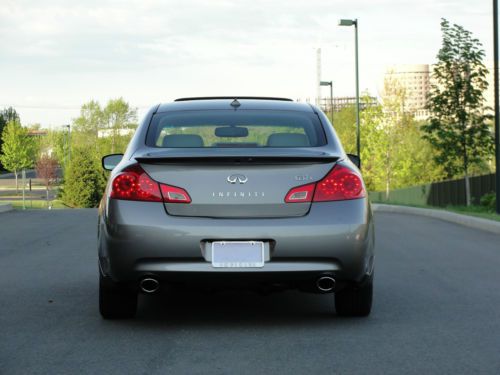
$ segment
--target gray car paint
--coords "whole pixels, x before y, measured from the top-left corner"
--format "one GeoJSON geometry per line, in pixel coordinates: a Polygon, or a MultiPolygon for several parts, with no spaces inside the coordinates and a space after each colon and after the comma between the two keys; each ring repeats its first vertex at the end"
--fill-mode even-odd
{"type": "MultiPolygon", "coordinates": [[[[116,281],[135,282],[145,275],[154,275],[161,279],[173,281],[202,278],[209,280],[223,274],[245,279],[255,275],[268,276],[274,280],[296,280],[326,273],[332,274],[339,280],[359,282],[373,271],[374,233],[370,205],[367,198],[341,201],[294,204],[284,204],[284,196],[290,188],[309,182],[296,180],[295,176],[309,176],[310,182],[319,181],[336,162],[286,163],[267,165],[244,164],[202,165],[194,162],[155,164],[140,163],[149,175],[158,181],[185,188],[194,200],[191,204],[169,204],[109,199],[109,184],[100,205],[98,238],[100,267],[103,273],[116,281]],[[202,249],[206,243],[214,240],[262,240],[271,243],[270,258],[263,268],[215,269],[203,256],[202,249]],[[257,191],[265,194],[259,197],[219,199],[212,194],[219,191],[228,192],[257,191]],[[248,175],[248,183],[237,187],[227,183],[226,178],[234,172],[248,175]]],[[[241,100],[241,109],[272,109],[292,111],[313,111],[318,115],[324,127],[327,145],[321,147],[289,149],[173,149],[169,150],[147,147],[145,141],[148,126],[154,113],[162,111],[217,109],[229,107],[230,100],[203,100],[205,101],[171,103],[153,107],[144,118],[133,137],[122,160],[110,175],[110,181],[126,166],[137,162],[135,158],[180,157],[192,156],[197,159],[217,155],[233,158],[266,156],[331,157],[352,169],[358,170],[347,157],[333,129],[325,115],[316,107],[300,103],[251,100],[241,100]]]]}
{"type": "Polygon", "coordinates": [[[228,217],[241,218],[303,216],[309,211],[310,203],[285,203],[284,199],[287,192],[294,187],[320,180],[333,167],[334,163],[321,164],[259,165],[165,165],[153,165],[141,164],[146,172],[156,181],[181,187],[188,191],[192,199],[192,204],[166,204],[167,214],[181,216],[228,217]],[[227,180],[230,175],[242,175],[247,178],[247,182],[243,184],[230,184],[227,180]]]}

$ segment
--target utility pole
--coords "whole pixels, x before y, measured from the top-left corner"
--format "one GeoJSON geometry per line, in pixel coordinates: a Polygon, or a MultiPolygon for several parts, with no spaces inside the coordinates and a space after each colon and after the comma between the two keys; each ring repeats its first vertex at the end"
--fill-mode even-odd
{"type": "Polygon", "coordinates": [[[494,45],[494,85],[495,119],[495,149],[496,171],[496,210],[497,214],[500,214],[500,130],[499,87],[499,65],[498,67],[499,59],[498,36],[498,0],[493,0],[493,23],[494,39],[493,37],[494,45]]]}
{"type": "Polygon", "coordinates": [[[355,56],[356,68],[355,66],[356,74],[356,111],[357,133],[357,153],[359,158],[361,159],[360,140],[360,104],[359,81],[359,58],[358,35],[358,21],[356,18],[355,23],[355,56]]]}
{"type": "Polygon", "coordinates": [[[360,151],[360,106],[359,83],[359,58],[358,35],[358,19],[340,19],[339,22],[339,26],[354,26],[355,30],[355,70],[356,92],[356,144],[357,154],[359,158],[361,158],[360,151]]]}

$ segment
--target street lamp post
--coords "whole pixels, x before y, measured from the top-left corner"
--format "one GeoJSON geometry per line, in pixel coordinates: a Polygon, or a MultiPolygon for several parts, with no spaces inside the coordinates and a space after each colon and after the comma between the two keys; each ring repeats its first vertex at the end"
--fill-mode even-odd
{"type": "Polygon", "coordinates": [[[493,10],[494,54],[494,77],[495,119],[495,149],[496,171],[496,212],[500,215],[500,116],[500,110],[499,106],[500,102],[499,97],[499,69],[498,62],[499,58],[498,35],[498,0],[493,0],[493,10]]]}
{"type": "Polygon", "coordinates": [[[360,108],[359,85],[359,69],[358,46],[358,19],[351,20],[353,19],[340,19],[338,25],[341,26],[355,26],[355,68],[356,90],[356,144],[357,154],[360,159],[360,108]]]}
{"type": "Polygon", "coordinates": [[[320,81],[320,86],[330,86],[330,96],[331,114],[331,121],[333,126],[333,81],[320,81]]]}

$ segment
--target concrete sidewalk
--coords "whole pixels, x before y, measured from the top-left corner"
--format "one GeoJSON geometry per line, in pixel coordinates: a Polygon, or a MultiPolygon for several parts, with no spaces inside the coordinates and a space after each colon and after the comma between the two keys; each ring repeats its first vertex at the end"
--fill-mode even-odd
{"type": "Polygon", "coordinates": [[[426,208],[420,208],[405,206],[381,204],[372,204],[373,211],[383,212],[402,213],[406,214],[419,215],[438,219],[462,225],[473,228],[495,233],[500,234],[500,222],[456,213],[443,210],[430,209],[426,208]]]}
{"type": "Polygon", "coordinates": [[[13,208],[11,204],[10,203],[6,204],[4,203],[0,203],[0,213],[7,212],[13,210],[13,208]]]}

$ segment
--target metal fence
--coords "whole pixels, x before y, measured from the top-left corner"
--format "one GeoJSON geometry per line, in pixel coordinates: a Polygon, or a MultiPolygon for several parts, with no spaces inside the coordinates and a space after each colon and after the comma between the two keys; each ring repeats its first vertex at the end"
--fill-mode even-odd
{"type": "MultiPolygon", "coordinates": [[[[439,182],[402,189],[391,190],[387,199],[385,192],[370,192],[370,197],[373,202],[380,202],[416,205],[445,206],[452,205],[466,205],[464,178],[457,180],[452,180],[439,182]]],[[[479,204],[481,197],[488,193],[496,191],[495,180],[495,174],[487,174],[489,175],[475,176],[470,178],[471,198],[473,204],[479,204]]]]}

